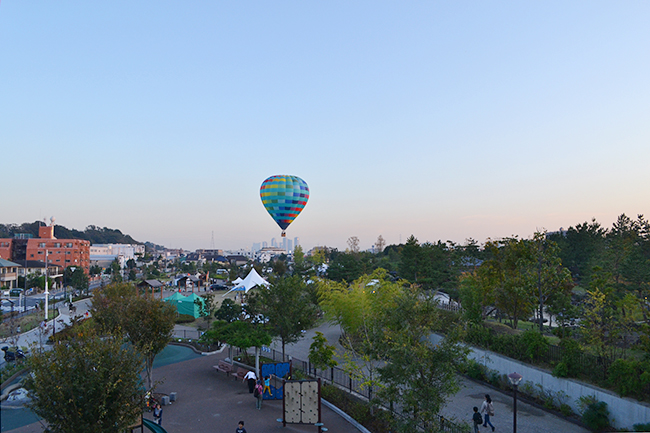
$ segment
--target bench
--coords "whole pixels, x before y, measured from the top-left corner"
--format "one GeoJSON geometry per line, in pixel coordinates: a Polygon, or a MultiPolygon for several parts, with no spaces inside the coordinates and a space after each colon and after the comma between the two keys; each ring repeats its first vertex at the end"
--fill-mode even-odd
{"type": "Polygon", "coordinates": [[[237,379],[243,380],[245,375],[248,373],[248,370],[244,368],[240,367],[239,367],[236,372],[230,374],[236,378],[237,379]]]}
{"type": "Polygon", "coordinates": [[[219,361],[217,366],[216,364],[212,367],[218,371],[221,371],[227,374],[231,374],[232,372],[233,366],[230,364],[224,361],[219,361]]]}

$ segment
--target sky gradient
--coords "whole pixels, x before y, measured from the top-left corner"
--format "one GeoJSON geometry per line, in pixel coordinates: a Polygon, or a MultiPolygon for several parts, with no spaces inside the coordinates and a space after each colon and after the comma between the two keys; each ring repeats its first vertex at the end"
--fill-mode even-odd
{"type": "Polygon", "coordinates": [[[2,152],[1,224],[30,222],[55,215],[59,224],[80,230],[91,224],[119,229],[139,240],[188,249],[210,248],[213,231],[216,248],[235,249],[279,237],[280,231],[262,205],[258,191],[263,180],[274,174],[294,174],[307,181],[312,195],[302,213],[287,230],[289,238],[299,236],[304,247],[324,245],[345,249],[348,237],[357,236],[365,250],[382,234],[388,244],[403,242],[413,233],[421,242],[479,240],[514,235],[529,237],[537,229],[557,230],[595,218],[608,228],[619,214],[650,216],[650,1],[470,1],[188,2],[157,1],[59,2],[5,0],[0,3],[0,148],[2,152]]]}

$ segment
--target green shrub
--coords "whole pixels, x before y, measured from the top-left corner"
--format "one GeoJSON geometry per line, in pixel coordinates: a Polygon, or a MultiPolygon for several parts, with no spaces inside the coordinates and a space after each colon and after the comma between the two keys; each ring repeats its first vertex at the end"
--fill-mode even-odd
{"type": "Polygon", "coordinates": [[[572,409],[568,404],[564,403],[562,404],[561,404],[559,408],[562,415],[567,416],[565,417],[570,417],[574,415],[574,413],[572,409]]]}
{"type": "Polygon", "coordinates": [[[477,362],[473,360],[467,361],[466,370],[465,374],[471,378],[478,380],[485,380],[485,368],[477,362]]]}
{"type": "Polygon", "coordinates": [[[190,323],[195,321],[195,320],[194,316],[185,314],[179,314],[176,320],[177,325],[178,324],[185,323],[190,323]]]}
{"type": "Polygon", "coordinates": [[[543,359],[547,355],[549,344],[546,338],[539,332],[531,330],[527,330],[522,335],[520,339],[525,349],[526,357],[532,361],[538,361],[543,359]]]}
{"type": "Polygon", "coordinates": [[[650,431],[650,423],[647,423],[643,424],[634,424],[633,427],[634,431],[637,432],[646,432],[650,431]]]}
{"type": "Polygon", "coordinates": [[[610,428],[609,415],[606,402],[602,402],[593,403],[588,406],[582,416],[582,422],[586,427],[595,432],[600,432],[610,428]]]}
{"type": "Polygon", "coordinates": [[[559,362],[555,367],[552,372],[552,376],[559,377],[563,378],[568,377],[568,370],[569,372],[567,365],[563,362],[559,362]]]}
{"type": "Polygon", "coordinates": [[[637,370],[637,366],[638,362],[634,360],[617,359],[610,367],[608,381],[611,387],[621,396],[635,395],[641,387],[637,370]]]}
{"type": "Polygon", "coordinates": [[[582,354],[582,350],[580,344],[575,340],[571,338],[561,339],[560,346],[562,349],[562,359],[561,361],[564,365],[566,375],[557,377],[577,377],[581,371],[580,359],[582,354]]]}

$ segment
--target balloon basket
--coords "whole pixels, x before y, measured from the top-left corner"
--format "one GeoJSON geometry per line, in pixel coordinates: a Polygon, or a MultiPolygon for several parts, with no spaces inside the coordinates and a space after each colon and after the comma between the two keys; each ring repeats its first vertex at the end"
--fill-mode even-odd
{"type": "Polygon", "coordinates": [[[284,237],[282,238],[286,237],[286,231],[283,230],[281,234],[281,237],[284,237]]]}

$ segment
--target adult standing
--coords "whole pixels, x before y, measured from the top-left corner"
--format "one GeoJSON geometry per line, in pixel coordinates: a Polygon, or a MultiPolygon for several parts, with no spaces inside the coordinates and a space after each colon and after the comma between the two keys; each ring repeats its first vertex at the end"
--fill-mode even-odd
{"type": "Polygon", "coordinates": [[[481,407],[480,413],[484,413],[484,420],[483,427],[490,426],[494,433],[495,429],[489,418],[494,415],[494,409],[490,395],[486,393],[485,399],[481,407]]]}
{"type": "Polygon", "coordinates": [[[248,382],[249,393],[253,394],[257,379],[256,375],[254,371],[251,370],[247,372],[247,373],[244,377],[242,381],[243,381],[247,380],[248,382]]]}

